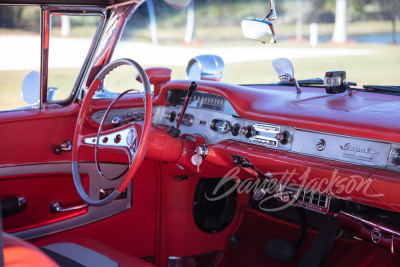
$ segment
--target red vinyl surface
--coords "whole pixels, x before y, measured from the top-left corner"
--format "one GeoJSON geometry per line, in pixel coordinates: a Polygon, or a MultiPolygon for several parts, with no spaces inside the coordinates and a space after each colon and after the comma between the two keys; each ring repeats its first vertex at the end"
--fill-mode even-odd
{"type": "Polygon", "coordinates": [[[57,156],[53,151],[53,147],[58,146],[65,140],[72,140],[73,136],[73,131],[75,126],[77,115],[79,111],[79,104],[72,104],[66,107],[50,108],[44,111],[34,110],[4,112],[0,112],[0,128],[2,137],[0,142],[1,150],[8,153],[0,153],[0,161],[2,165],[17,164],[47,163],[57,161],[71,161],[71,153],[63,153],[57,156]]]}
{"type": "MultiPolygon", "coordinates": [[[[46,225],[78,216],[87,213],[87,208],[55,214],[50,212],[50,206],[54,201],[59,201],[66,206],[72,206],[84,204],[76,191],[71,174],[36,174],[30,175],[4,177],[0,177],[0,198],[5,199],[15,197],[24,197],[27,202],[26,210],[18,214],[3,218],[3,223],[4,231],[11,233],[46,225]]],[[[82,182],[87,190],[89,183],[88,176],[83,174],[82,177],[82,182]]]]}
{"type": "MultiPolygon", "coordinates": [[[[172,70],[168,68],[160,67],[156,67],[152,68],[149,68],[145,69],[145,71],[149,79],[149,83],[154,85],[153,91],[154,95],[158,95],[163,85],[171,80],[171,74],[172,70]]],[[[140,77],[141,76],[137,75],[137,81],[142,82],[140,77]]]]}
{"type": "MultiPolygon", "coordinates": [[[[231,245],[227,242],[224,254],[216,266],[219,267],[253,266],[251,267],[266,266],[297,266],[305,252],[310,248],[316,235],[316,230],[308,230],[307,234],[301,246],[296,250],[292,259],[289,263],[284,263],[268,257],[264,253],[264,249],[269,239],[273,237],[277,238],[290,242],[295,241],[299,231],[299,226],[249,209],[245,209],[241,216],[240,226],[235,230],[234,235],[240,236],[241,240],[239,244],[235,246],[231,245]]],[[[397,266],[400,260],[399,256],[392,255],[389,251],[375,246],[359,240],[352,240],[340,238],[334,242],[332,249],[328,257],[323,261],[321,266],[357,266],[361,267],[384,266],[397,266]]]]}
{"type": "Polygon", "coordinates": [[[162,196],[162,212],[163,216],[161,222],[161,266],[166,266],[166,261],[168,256],[189,256],[222,249],[228,237],[234,228],[239,218],[239,214],[241,209],[248,206],[248,194],[239,194],[237,200],[236,214],[229,226],[220,232],[213,234],[203,232],[197,228],[194,221],[193,212],[193,202],[195,189],[200,176],[193,176],[183,181],[179,181],[173,178],[174,175],[185,175],[193,173],[183,171],[174,164],[170,163],[162,164],[163,179],[162,184],[163,189],[162,196]]]}
{"type": "MultiPolygon", "coordinates": [[[[141,166],[138,170],[133,180],[132,208],[127,211],[97,222],[84,226],[59,233],[35,240],[31,240],[35,245],[40,247],[64,240],[69,240],[77,238],[91,240],[95,243],[106,245],[118,251],[139,257],[155,256],[156,244],[156,231],[157,183],[160,175],[160,171],[157,162],[150,160],[144,160],[141,166]]],[[[70,193],[76,189],[66,191],[70,193]]]]}

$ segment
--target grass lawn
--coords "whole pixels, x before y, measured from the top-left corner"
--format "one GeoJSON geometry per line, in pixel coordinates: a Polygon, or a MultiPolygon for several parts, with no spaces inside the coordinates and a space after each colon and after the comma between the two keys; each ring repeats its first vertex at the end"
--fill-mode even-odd
{"type": "MultiPolygon", "coordinates": [[[[326,57],[302,59],[296,59],[292,60],[295,70],[295,74],[298,79],[314,78],[318,77],[322,78],[327,70],[346,70],[348,81],[357,82],[359,86],[366,84],[393,85],[400,85],[400,46],[382,45],[344,45],[339,48],[361,48],[375,50],[377,54],[362,56],[332,57],[326,57]]],[[[271,62],[266,62],[258,61],[233,64],[227,64],[224,81],[237,84],[278,82],[278,78],[271,66],[271,62]]],[[[0,110],[6,110],[25,106],[21,96],[21,88],[23,79],[30,70],[19,70],[17,71],[0,71],[0,110]]],[[[56,99],[62,99],[68,96],[69,90],[75,81],[71,78],[77,76],[77,69],[57,69],[52,72],[51,82],[48,86],[55,86],[63,89],[56,93],[56,99]]],[[[108,88],[119,91],[129,88],[142,88],[133,80],[132,71],[128,69],[121,69],[113,72],[106,84],[108,88]]],[[[172,79],[185,79],[185,66],[177,66],[163,66],[173,68],[172,79]]],[[[303,47],[307,47],[307,44],[282,43],[279,47],[291,47],[295,46],[303,47]]],[[[327,48],[332,47],[329,45],[321,45],[320,48],[327,48]]],[[[155,67],[153,66],[143,66],[146,67],[155,67]]]]}

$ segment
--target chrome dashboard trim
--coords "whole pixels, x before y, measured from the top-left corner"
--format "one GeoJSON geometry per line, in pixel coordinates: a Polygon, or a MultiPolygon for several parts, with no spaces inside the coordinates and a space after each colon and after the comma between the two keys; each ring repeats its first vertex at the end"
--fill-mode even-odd
{"type": "MultiPolygon", "coordinates": [[[[143,115],[142,118],[145,112],[144,108],[131,108],[127,109],[112,109],[106,119],[105,124],[111,124],[113,119],[116,117],[125,117],[129,116],[130,117],[143,115]]],[[[96,123],[100,124],[106,111],[107,110],[102,110],[100,111],[94,112],[91,117],[96,123]]]]}
{"type": "Polygon", "coordinates": [[[352,137],[336,135],[325,133],[314,132],[296,129],[294,134],[294,138],[291,150],[294,152],[328,159],[370,166],[386,166],[388,157],[390,150],[390,144],[382,142],[368,140],[352,137]],[[321,139],[325,141],[324,149],[318,149],[321,139]]]}
{"type": "MultiPolygon", "coordinates": [[[[189,107],[187,112],[194,115],[194,122],[192,126],[182,125],[181,130],[182,134],[200,134],[206,137],[206,144],[215,143],[225,140],[229,140],[258,145],[261,147],[283,150],[293,153],[340,162],[373,167],[379,169],[384,169],[397,172],[400,172],[400,168],[391,162],[390,153],[395,150],[400,148],[400,144],[351,136],[342,135],[331,133],[311,131],[303,129],[280,125],[268,124],[270,123],[249,120],[219,111],[189,107]],[[213,119],[226,120],[232,125],[238,124],[243,127],[265,125],[279,128],[280,132],[287,131],[290,135],[288,143],[284,145],[278,142],[277,146],[269,145],[255,142],[257,138],[247,138],[241,134],[234,136],[231,132],[225,133],[219,133],[210,129],[210,124],[213,119]],[[316,146],[321,140],[325,140],[325,147],[320,152],[316,146]]],[[[161,106],[153,107],[153,124],[159,124],[169,126],[176,124],[175,120],[171,122],[164,114],[174,112],[177,114],[181,111],[181,107],[161,106]]],[[[133,108],[129,109],[114,109],[110,115],[110,120],[116,116],[122,116],[125,114],[139,113],[144,111],[143,108],[133,108]]],[[[101,115],[105,111],[98,111],[91,116],[96,121],[101,120],[101,115]]]]}
{"type": "MultiPolygon", "coordinates": [[[[206,141],[209,144],[218,142],[229,139],[230,140],[259,145],[263,147],[272,148],[289,151],[292,143],[282,144],[277,142],[276,146],[265,144],[256,143],[256,138],[247,138],[243,135],[239,134],[235,136],[230,132],[226,133],[220,133],[211,129],[210,127],[212,120],[216,119],[228,121],[231,125],[240,124],[242,127],[247,126],[261,125],[261,124],[279,128],[281,132],[286,131],[292,135],[294,131],[294,128],[290,127],[258,122],[237,117],[229,114],[214,110],[202,109],[192,107],[188,107],[186,112],[194,115],[194,122],[192,126],[180,125],[181,134],[199,134],[207,136],[206,141]],[[202,123],[206,121],[206,124],[202,123]]],[[[173,112],[179,113],[181,108],[177,107],[160,106],[153,108],[153,124],[159,124],[168,126],[175,125],[175,121],[172,122],[164,117],[164,114],[173,112]]]]}

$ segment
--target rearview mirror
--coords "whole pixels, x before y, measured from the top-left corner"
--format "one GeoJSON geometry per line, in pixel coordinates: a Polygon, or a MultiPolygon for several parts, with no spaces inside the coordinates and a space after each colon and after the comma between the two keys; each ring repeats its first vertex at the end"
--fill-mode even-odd
{"type": "Polygon", "coordinates": [[[24,78],[21,91],[23,99],[28,105],[34,105],[39,103],[40,93],[40,76],[39,72],[35,71],[31,71],[33,72],[28,73],[26,77],[24,78]]]}
{"type": "Polygon", "coordinates": [[[257,40],[262,42],[263,43],[276,43],[276,40],[274,31],[272,23],[269,22],[264,20],[248,19],[244,19],[241,24],[243,36],[247,38],[257,40]]]}
{"type": "Polygon", "coordinates": [[[275,5],[274,0],[269,0],[270,5],[270,9],[264,20],[250,19],[244,19],[241,24],[242,28],[243,36],[247,38],[257,40],[263,43],[276,43],[275,30],[274,32],[273,24],[268,21],[274,21],[277,17],[275,9],[275,5]]]}
{"type": "Polygon", "coordinates": [[[190,4],[191,0],[163,0],[164,2],[170,6],[178,9],[182,9],[186,8],[190,4]]]}

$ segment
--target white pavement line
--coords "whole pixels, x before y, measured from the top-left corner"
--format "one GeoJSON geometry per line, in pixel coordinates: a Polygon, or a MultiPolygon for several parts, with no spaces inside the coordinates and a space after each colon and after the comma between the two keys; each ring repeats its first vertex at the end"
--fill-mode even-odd
{"type": "MultiPolygon", "coordinates": [[[[189,47],[157,46],[150,44],[121,41],[116,50],[113,57],[116,58],[126,57],[134,59],[144,66],[186,66],[187,62],[193,57],[202,54],[215,54],[221,56],[226,64],[246,62],[263,61],[269,61],[275,58],[286,57],[291,59],[302,58],[330,57],[345,56],[360,56],[373,54],[378,52],[370,49],[319,48],[281,48],[274,46],[250,47],[227,47],[209,48],[189,47]]],[[[40,38],[37,36],[0,36],[0,70],[39,69],[40,55],[40,38]],[[18,54],[11,52],[18,50],[18,54]]],[[[50,68],[80,68],[87,54],[91,41],[90,39],[55,38],[51,38],[50,49],[50,68]]]]}

